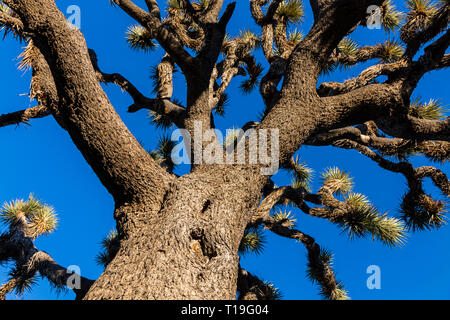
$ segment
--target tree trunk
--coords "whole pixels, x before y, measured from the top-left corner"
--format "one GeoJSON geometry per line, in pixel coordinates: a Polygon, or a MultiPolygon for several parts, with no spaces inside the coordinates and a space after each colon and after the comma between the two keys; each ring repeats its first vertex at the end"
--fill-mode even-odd
{"type": "Polygon", "coordinates": [[[129,217],[133,211],[133,219],[125,220],[117,226],[122,239],[119,252],[85,297],[85,299],[235,299],[239,257],[238,249],[245,228],[260,199],[260,191],[265,181],[260,175],[253,172],[227,168],[220,170],[204,167],[172,184],[165,196],[160,210],[150,214],[145,204],[132,204],[116,208],[116,218],[121,215],[129,217]]]}

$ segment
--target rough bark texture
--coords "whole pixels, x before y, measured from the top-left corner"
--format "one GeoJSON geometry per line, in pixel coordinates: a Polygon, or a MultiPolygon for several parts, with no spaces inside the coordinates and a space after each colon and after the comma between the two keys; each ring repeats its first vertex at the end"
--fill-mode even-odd
{"type": "MultiPolygon", "coordinates": [[[[43,106],[0,117],[0,126],[22,122],[51,113],[69,135],[105,187],[114,198],[120,249],[99,279],[90,288],[84,299],[234,299],[238,290],[239,260],[238,251],[246,226],[254,222],[254,215],[270,181],[260,173],[261,165],[193,165],[191,173],[179,178],[163,168],[143,149],[123,123],[98,82],[115,82],[132,96],[134,103],[130,108],[131,113],[145,107],[168,118],[180,128],[185,128],[193,135],[195,122],[201,122],[204,130],[215,128],[212,113],[233,76],[245,74],[242,65],[249,70],[254,60],[247,48],[252,46],[251,40],[230,42],[223,61],[218,63],[227,24],[235,8],[235,3],[230,4],[219,18],[223,1],[211,1],[202,12],[184,0],[182,19],[174,10],[166,21],[162,20],[156,1],[146,1],[148,12],[128,0],[112,1],[143,26],[167,53],[158,68],[160,79],[157,99],[149,99],[120,74],[104,74],[99,68],[96,55],[88,50],[81,32],[69,26],[53,0],[5,0],[6,4],[14,11],[12,16],[0,16],[2,22],[30,40],[33,72],[32,93],[43,106]],[[172,96],[172,74],[174,65],[180,67],[187,81],[187,104],[184,108],[169,101],[172,96]],[[188,33],[184,28],[195,22],[200,31],[188,33]],[[195,49],[198,54],[193,58],[186,48],[195,49]]],[[[444,152],[438,152],[425,142],[416,148],[448,158],[449,120],[422,120],[406,114],[410,95],[423,73],[448,66],[448,59],[440,49],[445,38],[433,47],[425,58],[415,63],[409,60],[369,70],[351,82],[324,84],[317,90],[317,80],[321,71],[331,62],[344,61],[350,65],[379,57],[380,49],[364,48],[355,56],[348,57],[336,54],[336,48],[341,40],[366,18],[366,7],[373,4],[381,5],[382,0],[323,0],[311,1],[315,22],[307,36],[296,45],[288,44],[284,28],[276,28],[275,14],[281,1],[272,1],[265,15],[261,9],[269,0],[251,0],[251,12],[263,31],[262,46],[271,68],[261,81],[260,90],[267,108],[261,122],[250,125],[258,129],[280,129],[280,162],[286,166],[296,151],[304,144],[347,146],[362,152],[388,170],[403,173],[414,186],[413,180],[433,175],[437,185],[448,193],[448,182],[445,176],[430,169],[421,175],[414,168],[398,167],[371,153],[368,146],[381,150],[392,150],[404,145],[406,139],[439,140],[444,152]],[[352,127],[368,122],[398,139],[387,142],[368,129],[352,127]],[[379,75],[389,75],[389,82],[377,84],[372,81],[379,75]],[[274,41],[281,53],[276,56],[273,50],[274,41]],[[276,89],[283,78],[282,90],[276,89]]],[[[264,215],[260,222],[276,234],[298,240],[307,248],[311,266],[319,270],[319,281],[328,297],[339,298],[338,286],[331,268],[319,260],[320,248],[312,238],[264,215]]],[[[329,195],[312,195],[305,192],[293,198],[306,213],[336,221],[349,212],[349,208],[329,195]],[[329,205],[326,209],[311,210],[303,201],[309,201],[319,205],[329,205]]],[[[261,288],[262,284],[252,276],[242,297],[258,297],[249,287],[261,288]]],[[[268,211],[287,194],[278,191],[274,202],[269,202],[268,211]]],[[[206,145],[199,145],[200,153],[206,145]]],[[[1,290],[10,290],[11,284],[1,290]]]]}
{"type": "Polygon", "coordinates": [[[239,259],[237,253],[240,242],[251,212],[256,208],[260,194],[255,186],[262,185],[261,177],[245,170],[236,169],[233,173],[228,170],[218,171],[205,169],[183,177],[170,186],[164,198],[164,205],[158,213],[150,215],[142,204],[115,209],[117,215],[125,211],[138,211],[143,217],[130,236],[121,242],[121,248],[116,257],[87,294],[86,299],[211,299],[234,299],[236,292],[236,282],[239,259]]]}

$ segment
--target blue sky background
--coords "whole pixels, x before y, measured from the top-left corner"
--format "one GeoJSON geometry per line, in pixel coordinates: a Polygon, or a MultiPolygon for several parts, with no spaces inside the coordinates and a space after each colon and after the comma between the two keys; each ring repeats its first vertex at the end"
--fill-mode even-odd
{"type": "MultiPolygon", "coordinates": [[[[37,239],[38,248],[50,254],[62,266],[79,265],[84,276],[95,280],[103,270],[93,259],[100,249],[100,240],[114,227],[112,198],[101,184],[66,134],[51,117],[32,121],[31,126],[11,126],[0,129],[1,156],[0,201],[9,201],[16,198],[27,198],[31,192],[56,208],[60,219],[58,230],[51,235],[37,239]]],[[[312,218],[295,209],[298,229],[314,237],[320,245],[333,251],[335,255],[334,265],[338,280],[342,280],[352,299],[450,299],[449,254],[450,227],[446,226],[436,231],[410,234],[405,246],[393,249],[368,239],[348,240],[335,225],[323,220],[312,218]],[[365,284],[369,275],[365,272],[369,265],[378,265],[381,269],[381,290],[369,290],[365,284]]],[[[159,49],[149,54],[130,50],[125,39],[125,32],[134,22],[119,9],[111,6],[107,0],[95,1],[55,1],[64,13],[70,4],[81,7],[81,29],[85,36],[89,47],[96,50],[101,68],[106,72],[120,72],[150,97],[151,95],[150,67],[157,64],[163,52],[159,49]]],[[[299,152],[300,157],[315,171],[314,191],[319,185],[319,174],[327,167],[336,166],[350,172],[354,178],[356,192],[364,193],[382,211],[397,217],[401,197],[406,190],[402,176],[382,170],[374,163],[356,152],[330,148],[303,147],[299,152]]],[[[319,299],[317,288],[305,277],[306,251],[301,244],[269,234],[263,255],[248,255],[242,259],[242,266],[262,279],[272,281],[281,291],[285,299],[319,299]]],[[[10,38],[0,42],[0,84],[2,99],[0,106],[0,114],[16,111],[35,105],[28,99],[30,73],[18,71],[18,57],[24,46],[10,38]]],[[[139,141],[148,149],[154,149],[161,132],[151,126],[144,110],[132,115],[125,111],[133,101],[115,85],[105,86],[107,94],[123,120],[139,141]]],[[[238,88],[241,79],[236,78],[228,90],[231,99],[226,118],[216,118],[216,125],[221,130],[238,127],[256,118],[264,106],[257,90],[250,95],[242,95],[238,88]]],[[[448,74],[448,70],[430,73],[424,77],[415,93],[425,99],[440,98],[446,105],[450,104],[448,74]]],[[[239,0],[228,30],[231,35],[237,35],[243,28],[261,33],[250,17],[248,1],[239,0]]],[[[49,288],[47,281],[43,280],[30,292],[21,297],[10,294],[8,299],[74,299],[73,292],[57,294],[49,288]]],[[[360,44],[373,44],[387,37],[384,31],[359,28],[351,37],[360,44]]],[[[341,81],[357,75],[363,69],[364,64],[344,73],[337,72],[320,80],[341,81]]],[[[185,101],[185,89],[183,77],[179,72],[175,77],[175,98],[185,101]]],[[[310,6],[306,5],[306,23],[296,27],[306,33],[312,24],[310,6]]],[[[289,184],[291,180],[281,171],[274,179],[278,185],[289,184]]],[[[7,270],[0,267],[0,283],[6,282],[7,270]]],[[[421,156],[413,160],[415,166],[427,163],[421,156]]],[[[438,195],[437,189],[427,183],[428,191],[438,195]]],[[[259,50],[256,54],[260,62],[265,62],[259,50]]],[[[436,165],[448,174],[448,166],[436,165]]],[[[177,173],[184,173],[186,168],[180,168],[177,173]]],[[[166,1],[157,1],[162,7],[166,1]]],[[[145,1],[135,1],[142,6],[145,1]]]]}

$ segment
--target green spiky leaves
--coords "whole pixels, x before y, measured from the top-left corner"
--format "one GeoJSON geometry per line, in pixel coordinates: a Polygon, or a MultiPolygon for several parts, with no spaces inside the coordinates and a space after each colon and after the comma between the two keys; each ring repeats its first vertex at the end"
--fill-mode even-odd
{"type": "Polygon", "coordinates": [[[35,237],[52,233],[56,229],[58,221],[56,214],[53,208],[48,206],[44,206],[37,210],[31,215],[29,217],[29,226],[35,236],[35,237]]]}
{"type": "Polygon", "coordinates": [[[437,12],[438,8],[435,3],[431,0],[406,0],[406,6],[408,10],[409,10],[407,14],[409,20],[416,19],[420,20],[422,27],[426,26],[437,12]]]}
{"type": "Polygon", "coordinates": [[[296,220],[294,217],[294,216],[291,211],[286,211],[278,210],[280,211],[276,211],[272,216],[272,217],[274,220],[276,222],[288,228],[292,228],[295,226],[296,220]]]}
{"type": "Polygon", "coordinates": [[[388,32],[394,31],[401,25],[403,17],[402,13],[396,10],[396,6],[392,3],[392,0],[385,0],[381,6],[382,12],[382,25],[384,30],[388,32]]]}
{"type": "Polygon", "coordinates": [[[320,248],[320,252],[314,254],[313,250],[308,252],[308,263],[306,273],[308,278],[315,284],[320,285],[320,294],[324,299],[333,300],[349,300],[348,293],[341,282],[337,283],[333,280],[332,281],[333,275],[332,267],[333,263],[333,254],[329,251],[325,249],[320,248]]]}
{"type": "MultiPolygon", "coordinates": [[[[192,3],[192,7],[197,11],[201,11],[206,10],[209,4],[209,0],[199,0],[197,1],[193,1],[192,3]]],[[[167,3],[168,8],[173,9],[171,10],[181,11],[182,9],[181,4],[180,6],[179,0],[168,0],[167,3]]]]}
{"type": "Polygon", "coordinates": [[[265,281],[264,284],[263,288],[260,289],[260,294],[263,298],[263,300],[273,301],[278,300],[282,300],[283,296],[279,289],[274,286],[274,284],[268,281],[265,281]]]}
{"type": "Polygon", "coordinates": [[[96,263],[106,268],[107,266],[113,259],[117,253],[120,247],[120,242],[119,240],[117,231],[113,230],[104,238],[101,242],[102,251],[95,257],[96,263]]]}
{"type": "Polygon", "coordinates": [[[406,7],[408,11],[406,15],[406,23],[402,28],[402,32],[401,37],[403,41],[407,43],[414,39],[416,34],[422,31],[428,27],[435,16],[438,12],[439,9],[436,3],[431,0],[406,0],[406,7]]]}
{"type": "Polygon", "coordinates": [[[250,253],[261,254],[263,250],[266,243],[262,227],[256,228],[247,228],[245,231],[239,247],[239,253],[244,255],[250,253]]]}
{"type": "Polygon", "coordinates": [[[151,34],[148,30],[141,26],[133,26],[128,29],[126,33],[127,37],[126,38],[128,43],[132,49],[138,50],[142,50],[146,52],[154,50],[158,45],[152,40],[151,34]]]}
{"type": "Polygon", "coordinates": [[[176,145],[176,142],[171,140],[170,136],[164,135],[159,138],[157,149],[149,152],[151,156],[157,163],[166,168],[168,172],[173,172],[174,168],[175,168],[175,164],[172,159],[172,152],[176,145]]]}
{"type": "Polygon", "coordinates": [[[438,100],[431,99],[426,103],[420,102],[420,98],[416,98],[411,104],[409,113],[410,115],[421,119],[432,120],[439,120],[445,117],[446,111],[447,111],[442,102],[438,100]]]}
{"type": "Polygon", "coordinates": [[[400,60],[403,56],[405,51],[401,43],[395,40],[386,40],[384,43],[376,45],[380,48],[381,53],[380,58],[381,62],[385,63],[389,63],[394,62],[400,60]]]}
{"type": "Polygon", "coordinates": [[[293,48],[303,40],[304,36],[302,32],[296,29],[295,29],[289,33],[288,36],[288,42],[293,48]]]}
{"type": "Polygon", "coordinates": [[[304,16],[304,14],[303,1],[299,0],[286,0],[282,2],[281,3],[276,12],[276,16],[282,19],[288,23],[297,24],[303,22],[304,16]]]}
{"type": "Polygon", "coordinates": [[[261,45],[261,41],[259,37],[256,34],[249,30],[244,30],[239,32],[239,41],[242,47],[245,47],[244,50],[245,53],[249,53],[254,50],[260,47],[261,45]]]}
{"type": "Polygon", "coordinates": [[[407,227],[414,232],[428,230],[437,229],[446,224],[446,204],[441,201],[436,201],[429,196],[421,192],[419,194],[409,191],[403,198],[401,206],[401,217],[405,222],[407,227]]]}
{"type": "Polygon", "coordinates": [[[263,68],[261,64],[255,62],[254,58],[252,57],[248,57],[250,58],[243,60],[246,62],[244,67],[249,77],[248,79],[243,81],[240,85],[240,87],[241,91],[245,94],[249,94],[258,86],[259,82],[259,78],[263,70],[263,68]]]}
{"type": "Polygon", "coordinates": [[[259,78],[262,72],[263,72],[263,68],[261,64],[257,63],[253,55],[250,53],[260,45],[260,40],[256,35],[249,31],[244,31],[246,32],[241,32],[240,37],[236,39],[237,43],[236,55],[239,57],[242,62],[242,66],[249,78],[240,83],[240,90],[245,94],[249,94],[258,86],[259,82],[259,78]]]}
{"type": "Polygon", "coordinates": [[[217,104],[214,108],[214,113],[219,116],[224,117],[226,113],[226,107],[229,105],[230,101],[228,94],[224,93],[222,93],[219,98],[219,100],[217,104]]]}
{"type": "Polygon", "coordinates": [[[346,36],[338,45],[338,50],[344,54],[347,55],[354,55],[358,52],[359,48],[359,45],[353,40],[347,37],[346,36]]]}
{"type": "Polygon", "coordinates": [[[149,118],[151,123],[157,127],[155,128],[162,129],[168,129],[172,127],[173,123],[169,116],[165,115],[166,114],[161,114],[152,110],[149,110],[148,117],[149,118]]]}
{"type": "Polygon", "coordinates": [[[180,10],[181,8],[178,0],[168,0],[167,2],[167,6],[172,9],[176,10],[180,10]]]}
{"type": "Polygon", "coordinates": [[[20,268],[16,266],[16,267],[11,270],[9,274],[10,278],[14,285],[14,290],[17,295],[22,296],[23,294],[27,292],[31,292],[33,286],[37,284],[38,282],[38,277],[37,273],[33,272],[32,274],[28,274],[23,268],[20,268]]]}
{"type": "Polygon", "coordinates": [[[284,168],[291,174],[292,178],[292,187],[296,189],[301,188],[308,190],[310,190],[310,183],[312,179],[314,171],[310,168],[303,162],[301,162],[299,157],[292,157],[289,162],[284,168]]]}
{"type": "Polygon", "coordinates": [[[339,195],[344,194],[348,194],[352,190],[353,186],[353,178],[350,177],[350,174],[336,167],[326,169],[322,176],[323,185],[329,188],[333,194],[339,195]]]}
{"type": "Polygon", "coordinates": [[[0,210],[0,220],[11,226],[19,223],[23,225],[29,235],[35,238],[41,235],[46,235],[52,232],[56,229],[58,221],[56,214],[53,208],[36,199],[32,194],[27,201],[21,200],[23,199],[14,200],[8,203],[4,203],[3,207],[0,210]]]}
{"type": "Polygon", "coordinates": [[[349,207],[348,212],[336,221],[342,228],[343,232],[346,232],[350,238],[359,237],[364,237],[370,234],[385,244],[393,247],[402,245],[406,238],[406,230],[404,224],[400,219],[388,217],[386,214],[380,214],[376,208],[370,204],[368,200],[364,195],[356,193],[351,193],[346,196],[346,203],[349,207]]]}

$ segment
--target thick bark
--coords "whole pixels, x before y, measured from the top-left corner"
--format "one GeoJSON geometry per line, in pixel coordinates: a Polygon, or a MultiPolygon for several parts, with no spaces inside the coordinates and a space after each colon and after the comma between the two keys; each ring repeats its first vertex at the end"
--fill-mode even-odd
{"type": "Polygon", "coordinates": [[[259,202],[260,194],[258,187],[266,183],[257,170],[256,173],[241,168],[216,170],[211,167],[204,168],[181,178],[171,185],[164,199],[164,205],[158,213],[149,215],[144,205],[139,204],[117,208],[116,214],[127,211],[139,212],[143,219],[134,222],[134,231],[129,238],[121,241],[121,247],[117,255],[88,293],[84,299],[234,299],[236,295],[236,283],[239,262],[238,249],[245,227],[259,202]]]}

